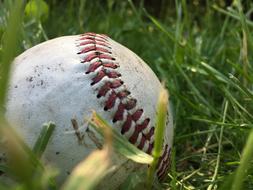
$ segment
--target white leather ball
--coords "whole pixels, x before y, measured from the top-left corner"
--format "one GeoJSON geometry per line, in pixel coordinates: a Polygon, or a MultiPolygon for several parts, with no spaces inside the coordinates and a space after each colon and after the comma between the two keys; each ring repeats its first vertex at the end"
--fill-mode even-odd
{"type": "MultiPolygon", "coordinates": [[[[92,138],[94,134],[88,130],[88,126],[83,119],[91,117],[91,110],[94,110],[104,118],[117,130],[122,134],[122,138],[126,138],[138,148],[150,154],[153,147],[156,110],[157,102],[161,84],[158,79],[149,67],[134,53],[105,35],[92,33],[87,33],[80,35],[66,36],[47,41],[27,50],[16,58],[13,65],[6,108],[6,117],[30,146],[33,146],[41,130],[42,124],[49,121],[55,122],[56,128],[43,156],[45,161],[60,169],[59,181],[63,181],[77,164],[98,147],[92,138]],[[73,120],[78,124],[80,133],[84,138],[78,140],[73,128],[73,120]]],[[[116,188],[124,181],[126,177],[138,168],[138,164],[128,164],[128,161],[118,154],[114,154],[114,163],[116,169],[108,174],[106,185],[116,188]]],[[[169,167],[170,152],[173,135],[173,127],[171,110],[169,110],[169,116],[164,139],[164,150],[157,169],[157,176],[162,179],[169,167]]],[[[97,139],[102,138],[95,135],[97,139]]]]}

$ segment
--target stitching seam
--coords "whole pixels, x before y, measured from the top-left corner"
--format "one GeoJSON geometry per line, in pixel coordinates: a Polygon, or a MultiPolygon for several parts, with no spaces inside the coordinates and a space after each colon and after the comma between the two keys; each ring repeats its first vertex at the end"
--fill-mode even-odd
{"type": "MultiPolygon", "coordinates": [[[[153,143],[154,127],[148,127],[150,124],[150,118],[145,118],[143,109],[137,107],[137,100],[131,96],[131,92],[127,90],[124,85],[124,81],[121,80],[121,75],[116,69],[121,66],[112,55],[112,49],[107,36],[103,34],[87,33],[80,35],[77,46],[81,49],[77,54],[82,54],[84,57],[81,62],[88,65],[88,69],[84,72],[87,74],[92,75],[92,77],[90,85],[93,86],[99,84],[97,91],[97,98],[105,97],[104,107],[104,111],[107,111],[116,107],[116,102],[119,102],[113,117],[112,118],[112,123],[122,122],[121,129],[121,134],[128,137],[129,142],[136,145],[136,146],[150,155],[153,148],[153,143]]],[[[163,153],[159,160],[157,170],[157,175],[159,179],[163,178],[169,166],[170,153],[170,149],[166,143],[163,153]]]]}

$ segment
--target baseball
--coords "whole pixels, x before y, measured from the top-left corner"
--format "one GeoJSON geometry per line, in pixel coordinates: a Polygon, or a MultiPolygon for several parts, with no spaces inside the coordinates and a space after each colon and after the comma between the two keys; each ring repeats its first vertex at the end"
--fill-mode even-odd
{"type": "MultiPolygon", "coordinates": [[[[60,169],[60,173],[57,180],[61,183],[66,179],[76,165],[94,150],[100,148],[96,141],[100,142],[101,137],[92,132],[84,118],[90,118],[93,109],[106,120],[110,125],[121,133],[123,138],[150,155],[154,144],[154,132],[156,109],[161,84],[151,69],[135,53],[103,34],[86,33],[81,35],[65,36],[50,40],[35,46],[18,56],[13,63],[12,72],[6,106],[6,117],[29,146],[33,146],[41,130],[42,124],[51,120],[57,125],[43,155],[44,161],[60,169]],[[77,125],[82,138],[77,138],[72,125],[77,125]]],[[[108,173],[103,188],[116,188],[126,179],[128,175],[140,168],[140,164],[133,163],[115,152],[113,158],[114,169],[108,173]]],[[[156,174],[159,179],[166,175],[170,162],[170,154],[173,136],[173,124],[171,111],[169,107],[164,143],[164,149],[157,168],[156,174]]]]}

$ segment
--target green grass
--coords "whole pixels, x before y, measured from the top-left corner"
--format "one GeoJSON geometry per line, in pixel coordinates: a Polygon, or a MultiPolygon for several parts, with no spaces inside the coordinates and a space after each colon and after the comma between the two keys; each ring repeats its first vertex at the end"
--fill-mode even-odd
{"type": "MultiPolygon", "coordinates": [[[[40,42],[59,36],[77,34],[89,31],[108,34],[112,38],[128,47],[135,52],[147,62],[160,79],[165,81],[166,86],[169,90],[170,98],[174,105],[175,132],[174,145],[173,167],[163,185],[164,188],[181,189],[232,189],[231,185],[243,189],[253,189],[252,157],[248,157],[253,153],[249,145],[245,146],[247,139],[253,126],[253,71],[252,64],[253,36],[252,38],[253,22],[249,19],[253,9],[252,1],[243,1],[243,5],[237,0],[227,8],[221,1],[199,1],[199,5],[186,3],[186,0],[162,1],[155,6],[140,1],[140,3],[134,3],[130,0],[126,1],[109,0],[105,1],[74,0],[64,1],[46,1],[50,10],[42,9],[41,13],[36,15],[27,9],[21,29],[18,34],[19,40],[11,42],[9,35],[16,36],[15,31],[10,25],[7,29],[9,11],[14,9],[13,1],[0,2],[0,55],[1,61],[0,70],[7,65],[14,55],[15,51],[9,55],[6,43],[17,43],[17,49],[18,53],[40,42]],[[239,185],[243,181],[243,188],[239,185]]],[[[1,92],[0,107],[4,99],[4,88],[2,84],[6,84],[8,74],[1,71],[1,92]]],[[[248,141],[252,142],[252,134],[248,141]]]]}

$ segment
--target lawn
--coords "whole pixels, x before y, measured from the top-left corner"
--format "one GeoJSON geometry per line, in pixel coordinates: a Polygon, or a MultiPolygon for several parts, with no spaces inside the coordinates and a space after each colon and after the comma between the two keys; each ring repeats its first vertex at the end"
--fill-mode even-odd
{"type": "MultiPolygon", "coordinates": [[[[217,189],[253,189],[252,157],[253,153],[252,145],[253,139],[253,59],[252,55],[253,45],[253,5],[250,0],[240,1],[241,0],[227,1],[219,0],[211,1],[207,0],[203,1],[196,0],[192,1],[181,0],[169,1],[163,0],[155,1],[109,0],[105,1],[99,0],[65,0],[61,1],[53,0],[42,0],[28,1],[31,6],[12,0],[0,0],[0,101],[1,129],[6,124],[3,117],[3,106],[8,74],[8,65],[14,57],[29,48],[41,42],[60,36],[79,34],[86,32],[93,32],[106,34],[138,54],[153,70],[169,91],[170,100],[173,104],[174,126],[174,138],[171,168],[165,180],[159,188],[166,189],[206,189],[210,190],[217,189]]],[[[32,187],[42,187],[47,189],[50,183],[49,176],[55,172],[50,170],[42,174],[32,187]]],[[[12,189],[27,189],[26,180],[15,184],[12,189]]],[[[12,188],[0,182],[0,188],[12,188]]],[[[0,165],[1,172],[6,170],[5,166],[0,165]]]]}

